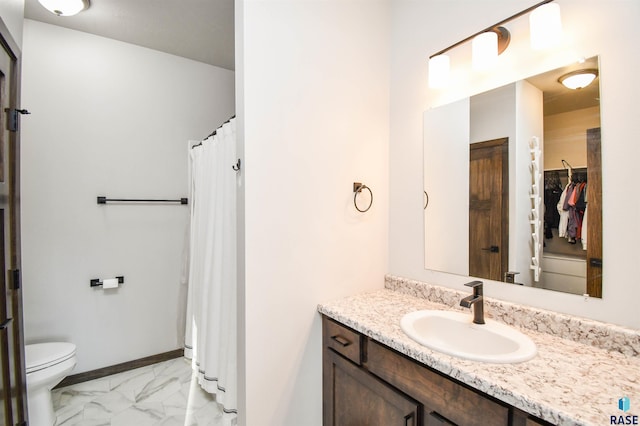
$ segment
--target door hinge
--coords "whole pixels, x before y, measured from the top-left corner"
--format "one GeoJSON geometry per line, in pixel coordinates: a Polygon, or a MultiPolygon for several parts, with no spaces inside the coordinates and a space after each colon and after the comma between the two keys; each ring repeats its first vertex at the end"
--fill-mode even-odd
{"type": "Polygon", "coordinates": [[[19,129],[19,120],[20,122],[19,115],[25,115],[32,114],[28,110],[24,109],[6,108],[5,110],[7,114],[7,130],[13,132],[17,132],[19,129]]]}
{"type": "Polygon", "coordinates": [[[10,288],[13,290],[17,290],[21,288],[21,276],[19,268],[14,270],[9,270],[10,288]]]}
{"type": "Polygon", "coordinates": [[[7,328],[12,321],[12,318],[8,318],[6,319],[0,323],[0,330],[3,330],[7,328]]]}

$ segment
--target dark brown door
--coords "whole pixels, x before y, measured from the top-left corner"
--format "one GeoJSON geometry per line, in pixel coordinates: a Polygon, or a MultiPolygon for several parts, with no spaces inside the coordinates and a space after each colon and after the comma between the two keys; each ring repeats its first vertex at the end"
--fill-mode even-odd
{"type": "Polygon", "coordinates": [[[508,138],[470,144],[469,221],[469,275],[499,281],[503,280],[503,274],[507,271],[508,257],[508,138]]]}
{"type": "Polygon", "coordinates": [[[0,126],[0,265],[1,269],[0,280],[0,379],[2,400],[0,404],[0,415],[5,425],[21,425],[26,421],[26,396],[22,318],[22,304],[20,287],[19,214],[18,202],[19,198],[19,157],[18,134],[14,127],[13,112],[17,107],[18,97],[18,84],[19,71],[18,50],[1,18],[0,21],[0,126]]]}
{"type": "Polygon", "coordinates": [[[587,293],[592,297],[602,297],[602,185],[601,162],[601,133],[600,128],[587,129],[587,193],[586,197],[587,201],[587,293]]]}
{"type": "Polygon", "coordinates": [[[417,426],[420,405],[416,402],[400,393],[372,375],[329,349],[325,348],[324,358],[325,366],[324,380],[325,392],[325,404],[330,404],[331,410],[325,408],[323,425],[331,426],[417,426]]]}

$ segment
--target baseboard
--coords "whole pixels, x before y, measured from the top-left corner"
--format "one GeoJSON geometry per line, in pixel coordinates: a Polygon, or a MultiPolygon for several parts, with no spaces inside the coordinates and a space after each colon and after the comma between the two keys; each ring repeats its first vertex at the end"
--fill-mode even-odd
{"type": "Polygon", "coordinates": [[[94,370],[68,376],[59,383],[54,389],[60,388],[96,379],[130,370],[173,359],[183,356],[183,349],[178,349],[134,360],[94,370]]]}

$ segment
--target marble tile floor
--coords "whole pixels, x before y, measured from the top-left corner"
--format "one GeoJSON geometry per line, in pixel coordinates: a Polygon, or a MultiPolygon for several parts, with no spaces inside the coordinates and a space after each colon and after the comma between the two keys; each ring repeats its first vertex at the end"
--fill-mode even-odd
{"type": "Polygon", "coordinates": [[[54,390],[52,396],[56,420],[55,426],[158,426],[216,426],[222,424],[222,410],[216,402],[214,396],[202,390],[192,372],[190,361],[183,358],[179,358],[82,383],[54,390]]]}

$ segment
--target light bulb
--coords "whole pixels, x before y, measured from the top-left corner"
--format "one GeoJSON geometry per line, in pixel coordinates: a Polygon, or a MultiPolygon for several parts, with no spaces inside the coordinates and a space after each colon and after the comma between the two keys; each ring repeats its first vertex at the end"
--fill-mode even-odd
{"type": "Polygon", "coordinates": [[[429,61],[429,88],[442,88],[447,87],[449,83],[450,63],[450,57],[444,54],[443,54],[432,57],[429,61]]]}
{"type": "Polygon", "coordinates": [[[562,26],[560,10],[560,6],[556,3],[548,3],[540,6],[531,12],[529,19],[530,23],[530,27],[531,47],[535,50],[540,50],[552,47],[560,43],[562,39],[562,26]]]}
{"type": "Polygon", "coordinates": [[[485,70],[492,67],[496,63],[498,55],[498,36],[496,32],[488,31],[474,37],[472,41],[472,66],[474,70],[485,70]]]}

